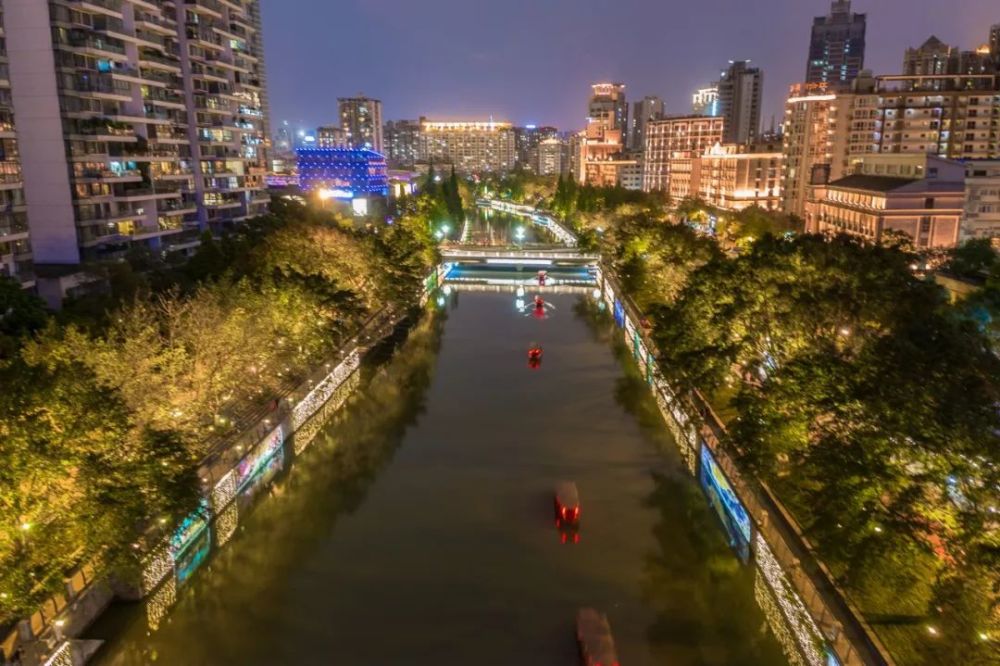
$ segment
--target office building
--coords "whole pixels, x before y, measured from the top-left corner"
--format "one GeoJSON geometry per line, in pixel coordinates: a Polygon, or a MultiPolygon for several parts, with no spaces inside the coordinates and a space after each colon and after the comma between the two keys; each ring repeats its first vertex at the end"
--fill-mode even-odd
{"type": "Polygon", "coordinates": [[[964,208],[959,237],[960,242],[975,238],[987,238],[1000,239],[1000,159],[971,161],[965,163],[965,187],[964,208]]]}
{"type": "Polygon", "coordinates": [[[643,157],[643,190],[648,191],[658,190],[684,196],[690,193],[691,160],[701,155],[710,148],[723,142],[725,120],[721,117],[695,116],[679,116],[650,121],[647,126],[646,147],[643,157]]]}
{"type": "Polygon", "coordinates": [[[508,122],[482,121],[430,121],[423,118],[419,135],[418,156],[421,162],[453,165],[457,172],[468,175],[487,172],[503,172],[514,168],[516,156],[515,136],[512,124],[508,122]]]}
{"type": "Polygon", "coordinates": [[[965,195],[965,167],[961,163],[927,155],[871,155],[863,158],[855,166],[855,173],[814,187],[807,206],[806,229],[812,232],[853,235],[874,243],[883,241],[887,231],[908,234],[917,249],[946,249],[957,245],[965,195]]]}
{"type": "Polygon", "coordinates": [[[180,4],[167,0],[118,0],[114,2],[34,1],[5,2],[4,18],[11,91],[35,265],[40,278],[43,272],[53,281],[39,290],[54,304],[71,284],[73,271],[82,261],[117,258],[134,244],[161,252],[182,251],[196,245],[198,231],[207,228],[220,229],[266,211],[269,199],[263,181],[267,165],[268,134],[257,0],[219,3],[202,0],[180,4]]]}
{"type": "Polygon", "coordinates": [[[664,103],[661,98],[654,96],[645,96],[642,100],[634,102],[631,117],[627,146],[629,150],[642,152],[645,145],[645,129],[648,121],[664,117],[664,103]]]}
{"type": "Polygon", "coordinates": [[[322,126],[316,129],[316,146],[319,148],[344,148],[348,147],[347,131],[343,129],[335,126],[322,126]]]}
{"type": "Polygon", "coordinates": [[[692,113],[696,115],[719,116],[721,112],[719,101],[719,95],[718,82],[710,86],[697,90],[692,97],[692,113]]]}
{"type": "Polygon", "coordinates": [[[1000,66],[1000,23],[991,26],[988,44],[990,52],[998,66],[1000,66]]]}
{"type": "Polygon", "coordinates": [[[851,13],[851,0],[833,0],[828,16],[816,17],[813,22],[805,80],[806,83],[824,83],[834,87],[846,86],[858,76],[864,66],[866,22],[866,14],[851,13]]]}
{"type": "Polygon", "coordinates": [[[386,158],[391,168],[411,168],[419,161],[419,153],[421,120],[398,120],[386,122],[384,128],[383,146],[386,158]]]}
{"type": "Polygon", "coordinates": [[[362,96],[346,98],[338,98],[340,125],[347,133],[348,147],[373,150],[380,153],[384,151],[383,136],[382,105],[381,101],[362,96]]]}
{"type": "Polygon", "coordinates": [[[754,141],[759,137],[762,93],[763,87],[763,74],[761,70],[750,66],[750,61],[731,61],[727,70],[723,71],[718,86],[718,98],[721,116],[725,118],[725,129],[724,142],[744,144],[754,141]]]}

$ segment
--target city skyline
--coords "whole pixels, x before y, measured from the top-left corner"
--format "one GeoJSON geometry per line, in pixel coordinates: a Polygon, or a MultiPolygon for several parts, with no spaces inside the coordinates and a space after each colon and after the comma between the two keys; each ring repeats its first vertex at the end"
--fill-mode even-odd
{"type": "MultiPolygon", "coordinates": [[[[668,114],[690,113],[692,93],[719,75],[730,59],[749,59],[765,72],[761,125],[766,131],[773,115],[779,124],[788,87],[804,80],[812,19],[830,11],[828,0],[803,3],[775,0],[758,3],[752,16],[734,15],[721,0],[702,1],[679,20],[670,6],[625,0],[614,16],[601,16],[594,5],[557,0],[542,8],[521,0],[508,3],[508,10],[472,31],[462,27],[469,10],[456,0],[436,0],[418,7],[392,0],[353,0],[336,6],[316,0],[298,0],[310,21],[273,0],[262,2],[272,105],[272,130],[285,120],[309,128],[337,121],[337,98],[361,93],[383,101],[384,118],[483,119],[490,117],[519,124],[552,125],[568,131],[582,129],[585,121],[582,112],[590,84],[601,80],[624,81],[630,102],[651,94],[664,98],[668,114]],[[431,28],[439,29],[453,39],[422,40],[431,28]],[[330,37],[331,25],[351,27],[330,37]]],[[[1000,20],[992,0],[962,0],[963,11],[922,0],[853,0],[853,11],[868,14],[868,43],[865,66],[876,74],[899,74],[906,47],[918,46],[933,34],[947,43],[969,50],[988,40],[988,26],[1000,20]]]]}

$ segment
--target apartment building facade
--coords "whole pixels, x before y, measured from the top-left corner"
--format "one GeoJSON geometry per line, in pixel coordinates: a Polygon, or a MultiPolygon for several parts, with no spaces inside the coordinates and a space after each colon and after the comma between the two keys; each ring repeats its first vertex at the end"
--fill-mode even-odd
{"type": "Polygon", "coordinates": [[[690,187],[684,184],[690,182],[690,160],[703,154],[712,147],[722,143],[725,124],[724,118],[698,115],[669,117],[650,121],[647,126],[646,146],[643,163],[643,190],[648,191],[660,190],[681,198],[690,193],[690,187]],[[673,171],[679,174],[672,187],[671,178],[673,171]]]}
{"type": "Polygon", "coordinates": [[[0,275],[15,279],[25,288],[35,285],[22,173],[12,100],[5,40],[3,14],[0,10],[0,275]]]}
{"type": "Polygon", "coordinates": [[[513,168],[516,160],[516,146],[514,128],[510,122],[478,121],[431,121],[424,119],[421,123],[418,145],[418,157],[421,162],[453,165],[459,173],[470,174],[485,172],[503,172],[513,168]]]}
{"type": "Polygon", "coordinates": [[[268,198],[263,180],[267,164],[268,134],[258,0],[103,0],[99,2],[3,0],[13,108],[24,178],[24,189],[35,265],[60,276],[84,261],[115,258],[137,244],[162,253],[191,248],[200,229],[221,229],[267,211],[268,198]]]}

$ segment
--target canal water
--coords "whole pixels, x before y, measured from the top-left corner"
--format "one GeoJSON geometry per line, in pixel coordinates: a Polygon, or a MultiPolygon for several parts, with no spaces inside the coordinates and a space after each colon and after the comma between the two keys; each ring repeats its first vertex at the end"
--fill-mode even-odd
{"type": "Polygon", "coordinates": [[[470,216],[466,225],[452,231],[451,238],[462,242],[467,245],[480,246],[507,247],[516,246],[529,248],[535,245],[549,245],[558,243],[556,237],[545,228],[533,223],[530,219],[486,208],[479,208],[475,216],[470,216]]]}
{"type": "Polygon", "coordinates": [[[424,320],[390,362],[367,370],[366,387],[272,486],[269,493],[241,522],[234,538],[179,589],[177,604],[155,632],[149,629],[143,604],[117,604],[88,636],[107,640],[97,664],[258,665],[338,664],[366,666],[431,665],[569,665],[580,663],[573,632],[576,610],[588,605],[608,614],[622,665],[727,666],[786,664],[753,599],[753,569],[739,564],[696,481],[686,473],[643,382],[613,343],[612,325],[589,294],[547,294],[545,316],[518,309],[513,286],[507,294],[455,290],[442,299],[439,314],[424,320]],[[553,485],[562,478],[577,482],[582,508],[578,542],[556,529],[553,516],[553,485]],[[544,349],[540,368],[529,368],[527,350],[534,342],[544,349]]]}

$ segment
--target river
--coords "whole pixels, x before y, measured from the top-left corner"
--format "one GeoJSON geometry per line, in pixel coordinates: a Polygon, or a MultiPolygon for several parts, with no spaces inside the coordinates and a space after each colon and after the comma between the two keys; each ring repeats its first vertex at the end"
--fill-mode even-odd
{"type": "Polygon", "coordinates": [[[579,663],[573,632],[576,609],[590,605],[608,614],[622,664],[676,666],[786,664],[753,599],[753,568],[739,564],[695,479],[687,475],[644,384],[612,342],[612,325],[589,295],[549,294],[544,318],[517,309],[513,286],[507,294],[452,290],[436,315],[425,317],[390,361],[367,364],[363,389],[273,484],[268,495],[242,517],[235,537],[179,590],[177,604],[155,632],[149,629],[143,604],[118,603],[92,628],[89,637],[107,640],[97,664],[245,665],[303,664],[568,665],[579,663]],[[577,482],[582,512],[579,541],[563,539],[553,520],[552,488],[560,478],[577,482]],[[544,347],[541,366],[531,370],[526,359],[530,342],[544,347]]]}

